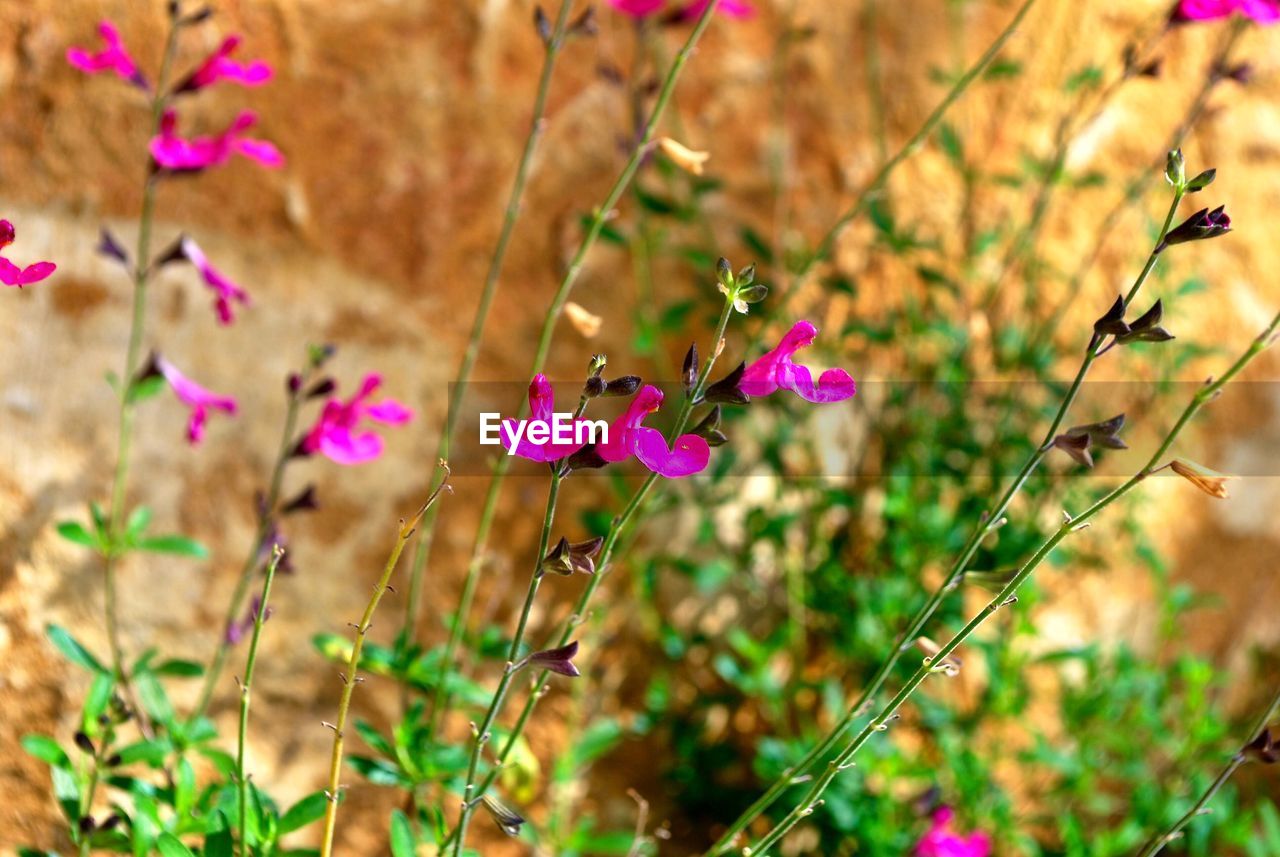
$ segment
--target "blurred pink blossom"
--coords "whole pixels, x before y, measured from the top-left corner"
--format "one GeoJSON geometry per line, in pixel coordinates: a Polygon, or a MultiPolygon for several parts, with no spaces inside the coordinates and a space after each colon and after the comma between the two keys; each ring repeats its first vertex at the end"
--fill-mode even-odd
{"type": "MultiPolygon", "coordinates": [[[[665,0],[608,0],[609,4],[619,11],[636,18],[644,18],[661,11],[665,4],[665,0]]],[[[740,19],[752,16],[755,11],[749,0],[719,0],[716,11],[730,17],[740,19]]],[[[695,18],[704,12],[710,0],[694,0],[682,8],[678,13],[679,17],[686,19],[695,18]]]]}
{"type": "Polygon", "coordinates": [[[92,53],[82,48],[72,47],[67,50],[66,57],[70,65],[86,73],[93,74],[105,71],[113,71],[121,78],[141,88],[148,88],[148,84],[124,45],[117,29],[111,22],[103,20],[97,28],[106,47],[92,53]]]}
{"type": "Polygon", "coordinates": [[[374,372],[365,376],[359,391],[346,403],[335,397],[327,401],[317,422],[302,440],[301,451],[305,453],[320,453],[338,464],[353,465],[374,460],[380,456],[384,447],[383,439],[373,431],[358,432],[359,425],[364,418],[387,425],[403,425],[413,418],[413,412],[395,400],[385,399],[375,404],[368,404],[368,400],[382,383],[382,377],[374,372]]]}
{"type": "Polygon", "coordinates": [[[249,301],[247,292],[216,269],[209,261],[199,246],[191,238],[183,237],[180,247],[182,255],[198,270],[207,286],[215,292],[215,309],[220,323],[225,325],[233,322],[232,302],[247,305],[249,301]]]}
{"type": "MultiPolygon", "coordinates": [[[[38,282],[46,278],[56,270],[56,264],[44,260],[24,267],[19,266],[0,255],[0,281],[7,286],[21,287],[38,282]]],[[[12,244],[16,236],[16,231],[11,221],[0,219],[0,251],[12,244]]]]}
{"type": "Polygon", "coordinates": [[[203,440],[205,424],[210,410],[220,410],[232,416],[237,412],[237,403],[234,398],[216,394],[202,387],[184,376],[170,363],[162,357],[156,356],[154,365],[171,387],[178,399],[191,408],[191,413],[187,429],[188,440],[193,446],[203,440]]]}
{"type": "Polygon", "coordinates": [[[248,87],[258,86],[267,83],[273,76],[273,70],[267,63],[261,60],[242,62],[233,59],[229,56],[241,44],[242,36],[232,35],[226,38],[217,50],[176,88],[176,92],[192,92],[214,84],[222,80],[248,87]]]}
{"type": "Polygon", "coordinates": [[[606,462],[617,462],[633,455],[650,470],[668,478],[679,478],[698,473],[708,466],[710,447],[703,438],[692,434],[685,434],[678,437],[672,447],[668,449],[664,436],[658,430],[641,425],[646,416],[660,409],[664,396],[662,391],[651,385],[646,385],[638,392],[625,413],[610,425],[607,440],[597,445],[596,451],[606,462]]]}
{"type": "Polygon", "coordinates": [[[976,832],[964,837],[950,829],[954,814],[950,807],[942,806],[934,812],[930,828],[915,846],[914,857],[989,857],[991,850],[990,836],[983,832],[976,832]]]}
{"type": "Polygon", "coordinates": [[[245,136],[245,132],[257,122],[257,115],[250,111],[243,111],[224,132],[212,137],[183,138],[177,134],[177,114],[172,110],[167,110],[162,117],[160,133],[151,140],[149,148],[156,163],[165,168],[176,171],[194,171],[225,164],[237,153],[271,168],[284,166],[284,158],[274,144],[245,136]]]}
{"type": "Polygon", "coordinates": [[[1228,16],[1237,11],[1260,24],[1268,25],[1280,20],[1280,0],[1180,0],[1174,14],[1174,21],[1198,21],[1211,20],[1228,16]]]}
{"type": "Polygon", "coordinates": [[[802,320],[796,323],[777,346],[747,367],[738,385],[740,391],[749,396],[765,396],[780,388],[791,390],[809,402],[818,403],[838,402],[851,397],[856,394],[856,383],[846,371],[838,368],[828,369],[821,374],[816,385],[808,368],[794,363],[791,359],[795,352],[811,344],[817,336],[817,328],[810,322],[802,320]]]}

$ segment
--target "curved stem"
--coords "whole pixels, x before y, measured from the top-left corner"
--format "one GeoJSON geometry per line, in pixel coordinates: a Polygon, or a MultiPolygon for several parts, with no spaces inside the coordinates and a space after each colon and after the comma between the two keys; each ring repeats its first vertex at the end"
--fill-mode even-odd
{"type": "Polygon", "coordinates": [[[783,820],[750,849],[749,854],[761,857],[803,818],[808,816],[818,808],[822,794],[839,773],[851,766],[853,757],[875,733],[887,731],[898,710],[924,681],[931,674],[988,619],[1003,607],[1012,603],[1020,586],[1068,535],[1080,530],[1102,511],[1128,493],[1161,467],[1159,462],[1199,410],[1216,396],[1244,367],[1273,342],[1280,319],[1279,313],[1268,327],[1221,377],[1206,384],[1193,398],[1145,466],[1120,486],[1103,496],[1080,515],[1070,518],[1051,535],[993,599],[956,634],[941,647],[935,656],[926,659],[902,688],[827,766],[822,775],[815,780],[803,798],[783,820]]]}
{"type": "Polygon", "coordinates": [[[240,687],[240,702],[236,764],[236,779],[239,795],[240,855],[247,857],[251,854],[248,841],[248,807],[249,787],[245,769],[245,756],[252,681],[262,629],[266,620],[271,589],[280,561],[284,555],[284,550],[277,545],[273,546],[272,557],[267,569],[246,659],[245,674],[240,687]]]}
{"type": "MultiPolygon", "coordinates": [[[[699,40],[708,26],[719,0],[711,0],[704,9],[686,40],[676,55],[661,85],[654,105],[630,157],[615,180],[602,205],[596,208],[581,242],[569,265],[545,315],[529,377],[537,374],[545,365],[555,327],[589,253],[649,149],[655,130],[674,92],[676,82],[699,40]]],[[[511,456],[501,456],[495,468],[481,513],[481,518],[463,586],[463,591],[441,662],[441,673],[432,714],[432,735],[437,734],[448,707],[448,695],[443,690],[445,676],[452,667],[458,644],[467,623],[501,489],[511,463],[511,456]]],[[[523,419],[528,413],[528,402],[521,402],[516,419],[523,419]]]]}
{"type": "Polygon", "coordinates": [[[330,725],[334,733],[326,793],[328,800],[326,807],[321,852],[321,857],[331,857],[341,788],[340,780],[344,746],[344,735],[354,688],[362,679],[358,674],[363,648],[373,616],[388,586],[405,546],[424,515],[448,486],[448,467],[442,459],[438,465],[445,472],[423,505],[407,520],[401,520],[396,540],[359,622],[355,626],[355,637],[345,673],[341,674],[343,685],[336,722],[330,725]]]}
{"type": "MultiPolygon", "coordinates": [[[[506,204],[498,238],[491,256],[468,339],[451,393],[445,427],[438,443],[437,458],[448,458],[466,387],[478,356],[481,340],[503,267],[507,249],[520,213],[524,190],[538,144],[546,128],[546,107],[554,65],[563,46],[573,0],[562,0],[551,34],[545,45],[545,56],[533,106],[531,125],[506,204]]],[[[405,641],[416,639],[421,600],[422,579],[430,555],[438,511],[433,508],[422,522],[418,545],[412,563],[402,631],[405,641]]]]}

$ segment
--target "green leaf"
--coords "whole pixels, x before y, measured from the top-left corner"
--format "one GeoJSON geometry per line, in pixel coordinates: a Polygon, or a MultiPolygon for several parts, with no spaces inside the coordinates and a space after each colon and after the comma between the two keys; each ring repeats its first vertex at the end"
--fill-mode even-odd
{"type": "Polygon", "coordinates": [[[110,701],[115,684],[113,676],[102,673],[95,675],[84,703],[82,719],[82,728],[91,735],[96,734],[100,727],[98,719],[105,711],[110,701]]]}
{"type": "Polygon", "coordinates": [[[71,769],[71,763],[67,754],[52,737],[41,735],[26,735],[21,740],[21,745],[27,753],[54,767],[71,769]]]}
{"type": "Polygon", "coordinates": [[[134,678],[134,685],[138,695],[140,704],[154,720],[167,725],[173,722],[175,714],[171,703],[161,684],[154,674],[148,671],[137,674],[134,678]]]}
{"type": "Polygon", "coordinates": [[[165,832],[160,835],[156,843],[158,850],[163,857],[195,857],[194,853],[176,837],[172,834],[165,832]]]}
{"type": "Polygon", "coordinates": [[[179,555],[203,559],[209,556],[208,550],[198,542],[185,536],[175,534],[142,539],[137,542],[137,547],[144,551],[179,555]]]}
{"type": "Polygon", "coordinates": [[[390,846],[393,857],[415,857],[415,845],[413,833],[408,818],[401,810],[397,809],[392,812],[390,823],[390,846]]]}
{"type": "Polygon", "coordinates": [[[140,762],[154,768],[159,768],[163,766],[166,759],[173,748],[171,742],[166,739],[140,740],[124,747],[119,751],[122,765],[127,765],[140,762]]]}
{"type": "Polygon", "coordinates": [[[948,123],[943,122],[938,128],[938,142],[941,149],[948,159],[957,168],[965,167],[963,145],[954,127],[948,123]]]}
{"type": "Polygon", "coordinates": [[[278,825],[278,834],[283,835],[292,832],[315,822],[324,817],[329,800],[323,791],[318,791],[303,798],[293,805],[280,819],[278,825]]]}
{"type": "Polygon", "coordinates": [[[127,521],[126,528],[127,534],[131,537],[136,537],[142,534],[150,523],[152,518],[152,512],[148,507],[140,505],[131,512],[127,521]]]}
{"type": "Polygon", "coordinates": [[[203,850],[204,857],[233,857],[233,838],[229,829],[225,828],[206,835],[203,850]]]}
{"type": "Polygon", "coordinates": [[[175,659],[169,659],[155,666],[151,671],[158,676],[168,676],[186,678],[194,678],[202,676],[205,668],[197,662],[175,659]]]}
{"type": "Polygon", "coordinates": [[[100,551],[102,546],[96,536],[92,534],[81,524],[75,521],[64,521],[56,524],[56,531],[62,538],[73,543],[100,551]]]}
{"type": "Polygon", "coordinates": [[[64,629],[56,624],[49,624],[46,628],[46,634],[53,645],[71,662],[88,670],[99,673],[110,674],[110,672],[64,629]]]}

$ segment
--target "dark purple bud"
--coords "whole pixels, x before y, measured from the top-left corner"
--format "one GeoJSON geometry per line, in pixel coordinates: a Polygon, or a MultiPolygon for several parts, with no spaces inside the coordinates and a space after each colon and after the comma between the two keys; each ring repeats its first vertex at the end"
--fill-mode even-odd
{"type": "Polygon", "coordinates": [[[114,753],[106,759],[104,763],[106,767],[111,768],[117,767],[123,763],[123,756],[119,753],[114,753]]]}
{"type": "Polygon", "coordinates": [[[185,27],[202,23],[212,17],[214,13],[212,7],[204,6],[196,12],[182,19],[182,23],[185,27]]]}
{"type": "Polygon", "coordinates": [[[91,816],[84,816],[79,819],[77,826],[80,833],[86,835],[93,833],[98,828],[94,820],[91,816]]]}
{"type": "Polygon", "coordinates": [[[227,627],[224,634],[224,641],[229,646],[235,646],[245,638],[251,631],[256,621],[258,610],[260,609],[261,601],[260,597],[255,595],[252,600],[245,616],[238,620],[233,620],[227,627]]]}
{"type": "Polygon", "coordinates": [[[596,374],[588,378],[584,386],[584,395],[591,400],[604,394],[607,388],[607,382],[596,374]]]}
{"type": "Polygon", "coordinates": [[[179,235],[177,239],[160,254],[156,257],[152,263],[153,269],[158,269],[175,262],[189,261],[185,249],[185,235],[179,235]]]}
{"type": "Polygon", "coordinates": [[[576,36],[596,36],[599,31],[594,7],[588,7],[585,11],[580,14],[575,20],[571,22],[568,29],[570,33],[576,36]]]}
{"type": "Polygon", "coordinates": [[[541,5],[536,5],[534,12],[534,22],[535,30],[542,41],[544,45],[550,45],[552,33],[552,24],[541,5]]]}
{"type": "Polygon", "coordinates": [[[302,376],[296,372],[291,372],[287,377],[287,381],[286,385],[288,393],[292,395],[296,395],[302,387],[302,376]]]}
{"type": "Polygon", "coordinates": [[[1117,297],[1115,302],[1104,316],[1100,317],[1094,324],[1095,333],[1099,335],[1124,335],[1130,331],[1129,325],[1123,321],[1126,308],[1123,297],[1117,297]]]}
{"type": "Polygon", "coordinates": [[[570,554],[570,548],[567,538],[562,537],[555,546],[541,561],[539,565],[539,573],[543,574],[548,572],[566,576],[572,575],[574,571],[570,554]]]}
{"type": "Polygon", "coordinates": [[[712,433],[718,433],[721,424],[722,412],[721,406],[717,404],[711,410],[689,433],[705,438],[712,433]]]}
{"type": "Polygon", "coordinates": [[[565,474],[576,470],[595,469],[602,468],[609,463],[599,455],[594,444],[589,444],[565,459],[565,474]]]}
{"type": "Polygon", "coordinates": [[[139,369],[134,381],[135,384],[142,381],[162,375],[158,364],[159,356],[157,352],[152,351],[149,355],[147,360],[139,369]]]}
{"type": "Polygon", "coordinates": [[[599,553],[605,541],[601,536],[592,539],[577,543],[568,544],[570,564],[574,572],[592,575],[596,572],[595,558],[599,553]]]}
{"type": "Polygon", "coordinates": [[[1089,450],[1092,442],[1090,436],[1086,434],[1080,435],[1072,435],[1063,433],[1054,438],[1052,442],[1053,447],[1062,450],[1078,463],[1089,468],[1093,467],[1093,459],[1089,450]]]}
{"type": "Polygon", "coordinates": [[[291,499],[286,501],[281,508],[281,514],[286,515],[298,512],[315,510],[319,508],[314,484],[308,484],[301,492],[291,499]]]}
{"type": "Polygon", "coordinates": [[[738,366],[722,379],[709,385],[704,392],[703,400],[712,403],[746,404],[751,399],[738,388],[745,371],[745,362],[741,362],[738,366]]]}
{"type": "Polygon", "coordinates": [[[1131,324],[1129,333],[1117,336],[1116,341],[1120,344],[1127,344],[1140,341],[1145,342],[1162,342],[1176,338],[1159,324],[1162,317],[1162,300],[1157,300],[1155,304],[1145,313],[1131,324]]]}
{"type": "Polygon", "coordinates": [[[92,741],[86,733],[82,731],[77,731],[74,736],[74,742],[78,748],[88,755],[96,755],[96,749],[92,741]]]}
{"type": "Polygon", "coordinates": [[[104,831],[109,831],[115,829],[122,821],[122,816],[113,813],[99,826],[99,830],[104,831]]]}
{"type": "Polygon", "coordinates": [[[1247,62],[1242,62],[1225,70],[1224,76],[1243,86],[1247,85],[1253,81],[1255,73],[1253,65],[1247,62]]]}
{"type": "Polygon", "coordinates": [[[1225,205],[1212,210],[1202,208],[1167,234],[1164,240],[1157,249],[1158,252],[1171,245],[1217,237],[1231,231],[1231,219],[1225,212],[1225,205]]]}
{"type": "Polygon", "coordinates": [[[697,381],[699,366],[699,362],[696,342],[691,344],[684,358],[682,365],[682,383],[686,393],[692,393],[696,385],[697,381]]]}
{"type": "Polygon", "coordinates": [[[127,267],[130,261],[127,252],[108,229],[104,227],[101,230],[99,243],[96,249],[100,254],[116,260],[127,267]]]}
{"type": "Polygon", "coordinates": [[[487,793],[482,796],[482,804],[496,824],[509,836],[518,836],[525,820],[520,814],[491,794],[487,793]]]}
{"type": "Polygon", "coordinates": [[[642,381],[641,376],[633,375],[624,375],[609,381],[606,387],[604,395],[611,397],[625,397],[633,394],[640,388],[642,381]]]}
{"type": "Polygon", "coordinates": [[[305,393],[306,398],[311,399],[327,396],[336,390],[336,382],[331,378],[323,378],[311,386],[305,393]]]}
{"type": "Polygon", "coordinates": [[[1128,449],[1127,444],[1119,438],[1118,434],[1125,422],[1125,414],[1120,414],[1107,420],[1090,424],[1072,427],[1065,434],[1070,437],[1077,437],[1084,436],[1088,437],[1093,445],[1114,449],[1128,449]]]}
{"type": "Polygon", "coordinates": [[[562,647],[533,653],[529,656],[528,661],[531,665],[563,675],[570,677],[579,677],[580,673],[576,666],[571,662],[578,652],[579,647],[578,642],[574,641],[562,647]]]}
{"type": "Polygon", "coordinates": [[[1152,78],[1158,78],[1161,76],[1163,60],[1158,58],[1147,63],[1136,69],[1136,74],[1141,77],[1152,78]]]}
{"type": "Polygon", "coordinates": [[[1273,764],[1280,760],[1280,746],[1277,745],[1269,728],[1264,728],[1255,739],[1245,746],[1241,751],[1246,758],[1266,764],[1273,764]]]}

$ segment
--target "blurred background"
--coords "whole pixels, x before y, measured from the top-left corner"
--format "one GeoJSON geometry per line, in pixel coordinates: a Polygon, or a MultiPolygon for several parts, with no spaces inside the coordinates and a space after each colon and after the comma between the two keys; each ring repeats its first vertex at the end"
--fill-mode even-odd
{"type": "MultiPolygon", "coordinates": [[[[482,853],[627,854],[641,794],[661,854],[702,848],[844,709],[960,546],[979,510],[1035,445],[1095,320],[1138,273],[1170,199],[1160,174],[1165,149],[1181,138],[1190,172],[1216,166],[1217,182],[1183,206],[1228,204],[1233,234],[1166,254],[1138,306],[1160,297],[1174,342],[1120,350],[1097,368],[1071,424],[1128,412],[1130,451],[1103,459],[1105,474],[1130,473],[1201,381],[1234,358],[1280,306],[1280,249],[1269,226],[1280,199],[1280,33],[1251,25],[1236,42],[1227,21],[1168,27],[1169,3],[1041,0],[1007,48],[791,297],[789,311],[823,330],[806,363],[848,368],[863,388],[855,404],[820,411],[777,399],[734,414],[710,474],[672,487],[619,558],[591,624],[588,680],[553,688],[504,787],[538,829],[536,844],[508,842],[485,820],[476,824],[482,853]]],[[[278,70],[270,87],[212,89],[186,107],[185,128],[219,128],[246,106],[289,160],[278,173],[241,163],[161,188],[156,242],[188,232],[253,299],[233,328],[214,325],[192,270],[165,269],[156,283],[150,341],[212,389],[239,397],[239,417],[214,421],[202,447],[184,444],[182,406],[163,397],[143,415],[132,494],[155,508],[159,529],[183,530],[211,546],[213,560],[134,560],[122,570],[124,647],[204,660],[216,643],[284,412],[283,381],[310,342],[334,343],[343,390],[372,370],[418,415],[376,463],[353,469],[309,459],[289,479],[317,483],[322,509],[288,528],[295,574],[279,581],[256,687],[249,767],[286,804],[320,787],[340,681],[311,641],[355,619],[393,536],[395,521],[423,498],[445,407],[527,127],[542,53],[529,0],[225,1],[178,57],[193,65],[231,31],[278,70]]],[[[960,677],[930,685],[784,848],[784,854],[908,854],[938,802],[955,807],[962,827],[989,831],[997,854],[1127,854],[1208,779],[1277,682],[1280,404],[1275,354],[1257,362],[1178,444],[1189,458],[1240,476],[1223,502],[1161,478],[1063,549],[1018,604],[965,647],[960,677]]],[[[0,326],[0,846],[67,847],[45,768],[17,745],[24,733],[71,734],[87,681],[55,656],[42,629],[54,621],[102,652],[100,564],[57,539],[52,526],[107,494],[115,437],[114,395],[102,377],[124,351],[130,291],[124,276],[93,250],[102,224],[133,245],[148,125],[143,94],[67,66],[65,48],[94,43],[96,22],[112,18],[144,68],[158,63],[166,12],[152,0],[8,0],[0,4],[0,214],[18,224],[21,258],[57,261],[54,280],[4,297],[0,326]]],[[[682,76],[662,132],[712,156],[701,178],[649,159],[580,278],[573,299],[603,320],[598,333],[562,321],[549,358],[550,377],[580,381],[591,353],[607,352],[611,369],[671,381],[690,340],[709,348],[716,256],[756,265],[775,295],[730,331],[726,360],[738,361],[806,254],[1016,11],[997,0],[756,0],[754,17],[715,20],[682,76]]],[[[569,42],[553,79],[547,120],[475,379],[523,384],[539,325],[587,214],[603,199],[688,23],[652,18],[643,25],[598,1],[598,34],[569,42]]],[[[506,488],[469,645],[478,680],[491,687],[536,538],[543,481],[516,477],[506,488]]],[[[1274,770],[1249,766],[1172,853],[1280,855],[1274,770]]],[[[1088,476],[1063,455],[1037,475],[975,567],[1007,569],[1114,476],[1088,476]]],[[[444,507],[427,585],[422,643],[438,646],[461,583],[486,480],[464,475],[444,507]]],[[[386,854],[386,816],[406,795],[351,772],[339,832],[342,853],[386,854]]],[[[632,488],[621,477],[569,483],[561,520],[599,531],[632,488]]],[[[356,695],[357,715],[387,733],[399,717],[399,687],[374,677],[356,695]]],[[[966,587],[949,600],[931,635],[945,640],[987,597],[966,587]]],[[[535,628],[564,617],[584,581],[545,586],[535,628]]],[[[404,604],[395,602],[372,635],[389,644],[404,604]]],[[[211,712],[223,728],[235,721],[230,686],[211,712]]],[[[180,707],[195,700],[195,682],[171,689],[180,707]]]]}

